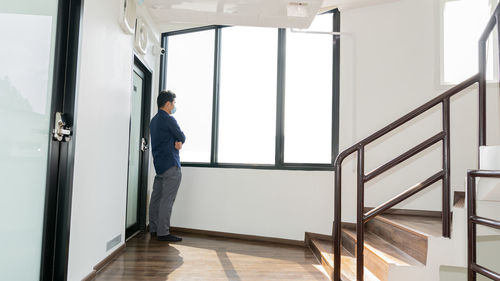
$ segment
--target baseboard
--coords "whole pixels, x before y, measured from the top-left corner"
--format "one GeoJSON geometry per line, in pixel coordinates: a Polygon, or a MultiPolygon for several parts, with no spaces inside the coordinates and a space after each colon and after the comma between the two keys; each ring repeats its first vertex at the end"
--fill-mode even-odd
{"type": "Polygon", "coordinates": [[[232,233],[213,231],[196,229],[176,227],[172,227],[169,229],[173,232],[188,233],[197,234],[216,237],[231,238],[244,240],[251,241],[255,241],[272,243],[290,245],[296,246],[305,247],[304,241],[288,239],[270,237],[250,235],[232,233]]]}
{"type": "Polygon", "coordinates": [[[82,279],[82,281],[91,281],[95,279],[97,275],[97,271],[95,270],[92,271],[92,272],[87,275],[87,276],[82,279]]]}
{"type": "MultiPolygon", "coordinates": [[[[388,210],[383,212],[383,214],[403,215],[420,216],[433,217],[437,217],[441,218],[443,212],[439,211],[431,211],[423,210],[403,209],[390,209],[388,210]]],[[[365,213],[375,208],[371,207],[365,207],[364,210],[365,213]]]]}
{"type": "Polygon", "coordinates": [[[314,238],[315,239],[319,239],[323,240],[332,241],[333,239],[331,235],[320,234],[308,232],[305,232],[305,243],[307,244],[309,240],[314,238]]]}
{"type": "Polygon", "coordinates": [[[100,262],[96,265],[94,266],[94,270],[96,273],[103,269],[105,267],[113,260],[125,251],[126,247],[126,245],[124,244],[118,248],[100,262]]]}

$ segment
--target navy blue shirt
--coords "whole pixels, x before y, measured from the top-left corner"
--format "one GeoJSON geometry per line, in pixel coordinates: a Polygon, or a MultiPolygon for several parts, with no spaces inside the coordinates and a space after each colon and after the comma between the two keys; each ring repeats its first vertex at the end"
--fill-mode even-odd
{"type": "Polygon", "coordinates": [[[180,167],[179,151],[175,147],[175,142],[179,141],[183,143],[185,142],[185,136],[174,117],[170,116],[166,111],[160,109],[158,113],[152,118],[150,125],[152,152],[155,169],[158,175],[163,173],[170,168],[174,166],[180,167]]]}

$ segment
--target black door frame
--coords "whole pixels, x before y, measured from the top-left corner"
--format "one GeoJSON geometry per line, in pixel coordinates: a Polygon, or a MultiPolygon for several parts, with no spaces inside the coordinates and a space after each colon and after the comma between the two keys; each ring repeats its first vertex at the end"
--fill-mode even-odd
{"type": "MultiPolygon", "coordinates": [[[[140,174],[139,181],[138,204],[137,213],[138,223],[126,229],[126,239],[130,237],[138,231],[144,231],[146,227],[147,194],[148,190],[149,166],[149,149],[141,153],[140,158],[140,174]]],[[[134,63],[132,72],[136,72],[144,81],[143,86],[141,116],[141,138],[146,139],[149,147],[149,125],[151,113],[152,78],[152,71],[146,67],[146,65],[134,54],[134,63]]],[[[128,207],[128,186],[127,188],[127,209],[128,207]]]]}
{"type": "Polygon", "coordinates": [[[49,148],[48,152],[46,186],[41,257],[40,280],[67,280],[70,228],[72,189],[74,158],[74,142],[75,128],[74,115],[77,78],[78,54],[80,25],[83,11],[82,0],[58,0],[58,7],[54,62],[53,83],[51,106],[51,115],[49,125],[49,148]],[[73,129],[72,141],[64,142],[55,141],[52,137],[52,131],[56,112],[66,113],[68,125],[73,129]]]}

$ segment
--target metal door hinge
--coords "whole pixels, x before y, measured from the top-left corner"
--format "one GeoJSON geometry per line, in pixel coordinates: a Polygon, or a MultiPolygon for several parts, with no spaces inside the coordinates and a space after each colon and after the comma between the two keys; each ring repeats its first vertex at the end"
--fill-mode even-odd
{"type": "Polygon", "coordinates": [[[72,131],[71,130],[71,124],[67,115],[63,113],[59,112],[56,112],[55,122],[53,132],[53,139],[62,142],[67,142],[71,140],[72,131]]]}

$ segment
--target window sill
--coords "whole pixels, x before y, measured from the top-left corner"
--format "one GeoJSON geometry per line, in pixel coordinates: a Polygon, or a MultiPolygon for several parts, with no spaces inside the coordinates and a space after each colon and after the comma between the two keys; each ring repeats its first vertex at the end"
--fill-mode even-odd
{"type": "Polygon", "coordinates": [[[220,163],[216,164],[204,163],[181,163],[181,167],[188,167],[211,168],[215,168],[238,169],[250,169],[273,170],[292,170],[315,171],[333,171],[334,169],[333,165],[329,164],[293,164],[275,165],[253,164],[240,164],[234,163],[226,164],[220,163]]]}

